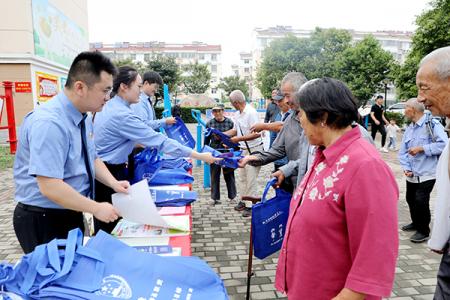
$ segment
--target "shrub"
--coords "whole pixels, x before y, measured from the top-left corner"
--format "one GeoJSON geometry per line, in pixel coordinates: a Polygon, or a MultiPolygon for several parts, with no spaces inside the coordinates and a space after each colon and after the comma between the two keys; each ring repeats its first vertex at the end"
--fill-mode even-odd
{"type": "Polygon", "coordinates": [[[395,112],[385,112],[385,116],[388,121],[389,121],[392,119],[394,119],[396,121],[397,127],[398,125],[401,129],[405,123],[405,117],[403,114],[395,112]]]}

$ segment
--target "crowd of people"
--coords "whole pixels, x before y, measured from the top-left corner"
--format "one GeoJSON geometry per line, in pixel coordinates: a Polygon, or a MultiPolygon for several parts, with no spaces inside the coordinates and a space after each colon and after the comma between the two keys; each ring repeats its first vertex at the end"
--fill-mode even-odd
{"type": "MultiPolygon", "coordinates": [[[[371,134],[359,124],[357,101],[345,83],[333,78],[320,78],[309,80],[300,72],[287,73],[272,94],[264,122],[260,122],[258,114],[240,90],[231,91],[229,99],[236,112],[232,118],[224,116],[224,106],[216,105],[212,110],[213,117],[206,125],[224,133],[244,156],[239,162],[239,190],[236,185],[235,169],[212,164],[218,160],[209,153],[199,153],[172,140],[157,131],[176,122],[173,118],[156,119],[152,100],[155,92],[163,82],[158,73],[150,72],[141,75],[132,67],[122,67],[117,70],[108,58],[98,52],[84,52],[76,57],[70,69],[65,89],[52,100],[27,115],[21,128],[14,172],[17,205],[13,217],[14,229],[25,254],[54,238],[64,238],[73,227],[84,228],[82,211],[92,213],[95,219],[95,230],[111,231],[120,216],[111,203],[111,195],[115,192],[127,193],[132,164],[128,159],[145,147],[151,147],[171,155],[199,159],[211,164],[211,198],[214,204],[220,203],[220,174],[223,173],[230,201],[236,202],[234,209],[246,217],[251,216],[252,203],[237,196],[257,196],[257,180],[262,165],[274,162],[273,176],[278,179],[277,186],[292,194],[288,221],[277,265],[275,287],[292,299],[332,299],[336,300],[379,299],[390,296],[393,285],[398,248],[398,209],[399,191],[394,175],[379,153],[388,151],[385,139],[389,137],[389,150],[398,150],[398,158],[406,179],[406,201],[410,209],[411,223],[400,227],[405,231],[414,231],[410,242],[420,243],[427,240],[431,250],[443,255],[439,271],[435,299],[450,299],[450,167],[448,139],[443,127],[433,116],[450,116],[450,46],[433,51],[422,59],[416,78],[418,96],[406,102],[405,115],[409,122],[398,148],[396,139],[399,127],[384,115],[383,96],[377,96],[370,114],[371,134]],[[437,192],[433,229],[430,236],[430,195],[435,184],[437,192]],[[270,148],[263,150],[262,131],[270,131],[270,148]],[[377,131],[381,133],[381,146],[378,152],[374,144],[377,131]]],[[[211,135],[203,143],[222,152],[230,151],[217,136],[211,135]]]]}

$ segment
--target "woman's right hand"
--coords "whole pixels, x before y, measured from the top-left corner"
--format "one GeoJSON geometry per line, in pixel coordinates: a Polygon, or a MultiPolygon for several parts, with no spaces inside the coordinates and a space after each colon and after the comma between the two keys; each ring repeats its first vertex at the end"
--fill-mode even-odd
{"type": "Polygon", "coordinates": [[[192,158],[196,159],[201,160],[209,164],[211,164],[217,161],[219,161],[223,159],[221,158],[217,158],[212,156],[212,154],[208,152],[200,153],[196,151],[193,151],[191,155],[192,158]]]}

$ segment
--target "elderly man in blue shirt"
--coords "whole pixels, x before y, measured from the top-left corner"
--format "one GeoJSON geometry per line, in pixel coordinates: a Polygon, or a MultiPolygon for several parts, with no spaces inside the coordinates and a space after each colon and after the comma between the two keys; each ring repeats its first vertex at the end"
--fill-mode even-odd
{"type": "Polygon", "coordinates": [[[139,102],[130,106],[134,113],[139,117],[149,126],[156,131],[160,129],[173,124],[176,122],[175,118],[171,117],[168,118],[156,119],[156,116],[152,99],[155,96],[155,92],[163,85],[163,81],[161,77],[158,73],[153,71],[144,72],[142,80],[143,82],[140,95],[139,96],[139,102]]]}
{"type": "Polygon", "coordinates": [[[429,114],[424,112],[425,108],[423,104],[418,102],[416,98],[412,98],[407,101],[405,111],[405,115],[411,122],[404,134],[399,152],[399,160],[406,177],[406,200],[410,209],[411,223],[402,227],[402,231],[417,231],[410,239],[413,242],[418,243],[426,241],[429,237],[430,230],[429,226],[431,217],[429,205],[430,195],[436,180],[436,168],[440,154],[442,153],[447,141],[447,136],[442,125],[439,121],[432,118],[429,114]]]}
{"type": "Polygon", "coordinates": [[[104,222],[115,221],[120,215],[110,203],[93,202],[94,178],[117,192],[127,192],[129,185],[128,181],[117,181],[111,174],[100,159],[96,156],[93,139],[92,119],[85,113],[100,111],[109,98],[116,69],[110,60],[99,52],[83,52],[76,57],[70,68],[64,91],[28,114],[24,119],[19,136],[19,145],[14,164],[15,198],[18,203],[14,211],[13,224],[16,235],[24,252],[28,253],[34,250],[35,246],[48,242],[55,238],[66,238],[68,231],[74,228],[84,229],[83,212],[88,212],[104,222]]]}

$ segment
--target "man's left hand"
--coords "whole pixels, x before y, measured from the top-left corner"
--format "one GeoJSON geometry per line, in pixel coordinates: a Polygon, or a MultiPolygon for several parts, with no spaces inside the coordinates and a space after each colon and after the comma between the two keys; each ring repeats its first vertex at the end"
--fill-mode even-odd
{"type": "Polygon", "coordinates": [[[130,183],[128,181],[124,180],[120,181],[116,181],[116,183],[111,187],[115,192],[120,193],[128,193],[130,187],[130,183]]]}
{"type": "Polygon", "coordinates": [[[424,152],[424,148],[421,146],[415,146],[417,147],[413,147],[408,150],[408,153],[413,156],[414,156],[422,152],[424,152]]]}

